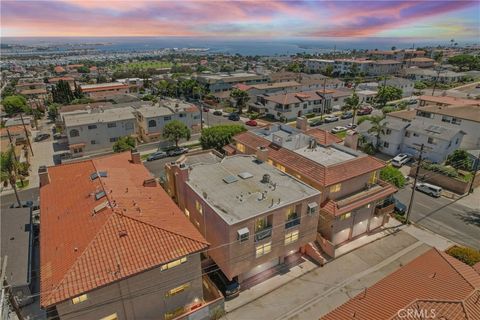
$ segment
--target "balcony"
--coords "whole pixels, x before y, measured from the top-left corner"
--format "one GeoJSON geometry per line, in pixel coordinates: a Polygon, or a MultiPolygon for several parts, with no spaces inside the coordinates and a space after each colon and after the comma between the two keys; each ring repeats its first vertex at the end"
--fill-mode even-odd
{"type": "Polygon", "coordinates": [[[392,198],[388,198],[390,199],[384,201],[383,203],[379,204],[375,207],[375,215],[380,215],[389,214],[393,212],[395,207],[395,203],[393,202],[392,198]]]}
{"type": "Polygon", "coordinates": [[[292,214],[288,219],[285,224],[285,229],[288,229],[300,224],[300,217],[295,213],[296,214],[292,214]]]}
{"type": "Polygon", "coordinates": [[[268,238],[271,237],[272,231],[272,227],[273,226],[270,225],[266,226],[262,229],[257,231],[255,234],[255,242],[257,242],[268,238]]]}

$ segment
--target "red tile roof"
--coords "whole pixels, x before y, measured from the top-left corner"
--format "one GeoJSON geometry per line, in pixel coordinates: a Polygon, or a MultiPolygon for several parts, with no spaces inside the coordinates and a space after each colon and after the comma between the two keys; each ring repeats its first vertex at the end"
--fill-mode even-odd
{"type": "Polygon", "coordinates": [[[247,131],[234,136],[234,140],[239,142],[253,149],[261,146],[269,148],[269,158],[276,162],[281,164],[286,167],[298,172],[323,186],[329,186],[361,175],[370,172],[377,170],[385,166],[383,162],[371,156],[363,156],[337,164],[329,166],[325,166],[288,149],[276,146],[269,141],[253,133],[247,131]]]}
{"type": "Polygon", "coordinates": [[[342,139],[341,139],[335,135],[327,131],[316,128],[313,128],[308,130],[304,133],[313,137],[317,140],[317,142],[323,145],[329,145],[342,142],[342,139]]]}
{"type": "Polygon", "coordinates": [[[63,67],[59,66],[56,66],[54,69],[55,72],[57,73],[61,73],[66,71],[63,67]]]}
{"type": "Polygon", "coordinates": [[[206,248],[208,244],[161,187],[143,187],[143,181],[152,177],[143,165],[130,162],[130,152],[79,162],[47,168],[51,182],[40,189],[41,207],[41,266],[40,270],[41,306],[47,307],[110,283],[133,275],[206,248]],[[106,170],[108,177],[100,177],[92,180],[90,174],[106,170]],[[106,195],[96,201],[95,192],[104,191],[106,195]],[[105,208],[94,214],[94,209],[105,204],[105,208]]]}
{"type": "Polygon", "coordinates": [[[446,254],[435,249],[431,249],[361,293],[347,302],[323,317],[322,320],[346,320],[351,319],[374,320],[397,319],[418,319],[422,317],[407,317],[403,314],[398,314],[399,310],[411,308],[425,312],[434,309],[436,314],[435,319],[480,319],[480,305],[478,301],[480,294],[480,275],[467,265],[446,254]]]}
{"type": "Polygon", "coordinates": [[[247,91],[252,88],[251,86],[240,83],[236,83],[238,84],[233,85],[233,87],[243,91],[247,91]]]}

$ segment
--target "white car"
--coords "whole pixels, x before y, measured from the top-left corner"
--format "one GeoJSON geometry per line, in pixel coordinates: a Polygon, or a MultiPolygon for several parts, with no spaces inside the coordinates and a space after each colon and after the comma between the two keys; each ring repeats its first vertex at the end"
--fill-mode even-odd
{"type": "Polygon", "coordinates": [[[400,153],[402,154],[398,154],[397,156],[392,159],[391,164],[395,167],[401,167],[408,162],[411,158],[408,154],[400,153]]]}
{"type": "Polygon", "coordinates": [[[332,115],[328,115],[324,117],[324,121],[327,123],[338,121],[340,119],[336,116],[332,115]]]}
{"type": "Polygon", "coordinates": [[[342,126],[338,126],[334,127],[331,131],[333,133],[338,133],[342,132],[347,131],[347,128],[342,126]]]}
{"type": "Polygon", "coordinates": [[[358,126],[356,124],[350,123],[346,125],[346,128],[349,129],[354,129],[358,126]]]}

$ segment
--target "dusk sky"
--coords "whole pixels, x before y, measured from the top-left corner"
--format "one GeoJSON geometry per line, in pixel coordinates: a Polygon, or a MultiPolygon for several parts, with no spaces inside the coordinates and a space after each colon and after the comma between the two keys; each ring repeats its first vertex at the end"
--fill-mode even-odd
{"type": "Polygon", "coordinates": [[[480,1],[388,1],[228,1],[152,1],[141,0],[121,1],[112,0],[96,1],[89,0],[25,1],[1,1],[1,24],[2,36],[86,36],[90,37],[123,36],[210,36],[225,38],[280,38],[301,37],[316,38],[339,37],[351,38],[374,37],[433,39],[445,39],[450,38],[470,40],[479,38],[480,21],[480,1]]]}

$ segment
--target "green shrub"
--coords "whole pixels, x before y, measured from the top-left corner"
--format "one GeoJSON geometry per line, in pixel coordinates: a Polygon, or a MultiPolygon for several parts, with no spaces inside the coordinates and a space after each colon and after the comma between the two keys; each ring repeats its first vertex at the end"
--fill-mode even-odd
{"type": "Polygon", "coordinates": [[[215,149],[221,151],[223,147],[228,144],[232,142],[232,137],[238,133],[246,131],[245,127],[242,125],[217,125],[202,130],[202,133],[200,138],[200,142],[203,149],[215,149]]]}
{"type": "Polygon", "coordinates": [[[366,153],[370,155],[374,155],[375,154],[377,150],[373,143],[366,143],[362,148],[362,150],[366,153]]]}
{"type": "Polygon", "coordinates": [[[385,167],[380,171],[380,177],[381,179],[390,183],[394,185],[398,188],[402,188],[405,186],[406,180],[404,176],[399,169],[393,167],[393,166],[389,165],[385,167]]]}
{"type": "Polygon", "coordinates": [[[446,253],[459,260],[470,266],[472,266],[479,262],[480,262],[480,251],[476,250],[472,248],[466,247],[452,246],[454,247],[452,247],[446,251],[446,253]]]}
{"type": "Polygon", "coordinates": [[[445,175],[449,177],[456,178],[459,176],[457,170],[454,168],[450,166],[446,166],[438,164],[435,164],[427,162],[423,162],[421,167],[427,170],[439,173],[445,175]]]}

